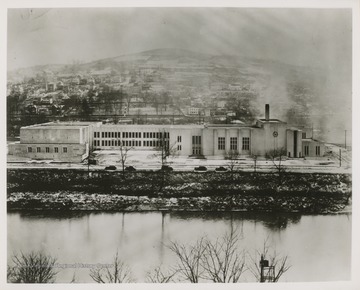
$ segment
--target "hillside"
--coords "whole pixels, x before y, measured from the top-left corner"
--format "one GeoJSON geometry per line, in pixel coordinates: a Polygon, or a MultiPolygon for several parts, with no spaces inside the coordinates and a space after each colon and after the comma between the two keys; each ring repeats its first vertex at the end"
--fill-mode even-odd
{"type": "MultiPolygon", "coordinates": [[[[302,125],[307,127],[314,126],[320,129],[318,137],[322,138],[330,126],[335,127],[332,122],[338,122],[331,117],[327,119],[321,114],[324,110],[330,115],[338,111],[338,104],[329,103],[328,98],[331,88],[328,84],[327,76],[323,70],[314,68],[296,66],[265,59],[255,59],[231,55],[209,55],[182,49],[157,49],[148,51],[98,60],[87,63],[75,63],[67,65],[53,65],[39,66],[8,72],[8,81],[39,76],[46,74],[55,77],[61,74],[82,75],[93,75],[100,71],[106,71],[113,75],[136,76],[136,82],[146,83],[155,88],[160,86],[160,90],[169,92],[177,100],[184,100],[177,105],[187,104],[193,106],[214,104],[217,100],[232,98],[241,98],[244,94],[250,96],[254,117],[262,117],[264,103],[270,103],[272,116],[296,125],[302,125]]],[[[227,108],[231,107],[231,102],[227,108]]]]}

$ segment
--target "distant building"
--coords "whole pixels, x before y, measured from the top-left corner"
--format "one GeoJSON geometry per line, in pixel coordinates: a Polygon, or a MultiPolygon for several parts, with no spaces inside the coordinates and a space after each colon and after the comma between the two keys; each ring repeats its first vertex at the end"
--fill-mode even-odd
{"type": "MultiPolygon", "coordinates": [[[[324,143],[310,138],[303,138],[302,130],[295,127],[289,127],[286,123],[279,120],[270,118],[270,109],[267,104],[265,112],[265,118],[257,120],[255,125],[247,125],[242,123],[228,124],[186,125],[151,125],[105,124],[98,122],[59,122],[40,124],[20,128],[20,143],[9,144],[9,154],[36,159],[49,159],[66,162],[80,162],[87,157],[91,149],[117,149],[122,144],[135,150],[154,150],[159,144],[161,135],[165,137],[167,144],[176,149],[179,156],[193,156],[197,157],[218,156],[224,156],[227,151],[237,150],[242,156],[249,156],[253,154],[264,156],[266,152],[275,149],[284,148],[289,158],[310,157],[319,157],[324,155],[324,143]]],[[[126,115],[127,109],[123,108],[126,115]]]]}
{"type": "Polygon", "coordinates": [[[189,107],[188,110],[188,114],[191,115],[199,115],[200,111],[201,110],[197,107],[189,107]]]}
{"type": "Polygon", "coordinates": [[[56,90],[56,83],[47,83],[46,86],[46,90],[52,92],[56,90]]]}
{"type": "Polygon", "coordinates": [[[122,141],[125,146],[132,146],[136,150],[152,149],[157,146],[160,134],[165,134],[169,145],[177,149],[177,154],[181,156],[224,156],[227,151],[236,150],[243,156],[247,156],[255,154],[264,156],[267,151],[279,148],[285,148],[287,152],[288,157],[302,157],[302,147],[301,130],[294,128],[288,128],[286,123],[276,119],[269,119],[269,108],[267,111],[266,118],[258,120],[255,125],[233,124],[187,125],[102,125],[94,129],[93,144],[93,148],[108,149],[116,149],[122,141]]]}
{"type": "Polygon", "coordinates": [[[79,122],[64,122],[60,123],[49,123],[39,124],[20,128],[20,143],[9,144],[9,154],[24,157],[35,159],[52,160],[67,162],[80,162],[88,156],[92,141],[93,132],[95,127],[100,126],[101,123],[79,122]]]}
{"type": "Polygon", "coordinates": [[[225,108],[225,107],[227,103],[227,101],[225,100],[219,100],[221,101],[217,101],[216,105],[218,109],[219,108],[221,109],[225,108]]]}

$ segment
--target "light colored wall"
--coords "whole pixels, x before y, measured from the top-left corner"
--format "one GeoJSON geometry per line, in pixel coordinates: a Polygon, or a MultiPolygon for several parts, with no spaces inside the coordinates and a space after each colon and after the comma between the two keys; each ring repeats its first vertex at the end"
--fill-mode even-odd
{"type": "Polygon", "coordinates": [[[87,157],[88,151],[88,144],[63,144],[65,143],[57,144],[23,144],[18,143],[14,144],[9,144],[9,154],[33,159],[50,160],[69,162],[80,162],[87,157]],[[59,153],[54,153],[54,147],[59,147],[59,153]],[[32,153],[28,153],[28,147],[32,147],[32,153]],[[41,147],[41,151],[39,154],[37,151],[37,147],[41,147]],[[67,153],[63,153],[63,149],[65,146],[67,149],[67,153]],[[50,151],[49,153],[46,153],[46,147],[49,147],[50,151]]]}
{"type": "Polygon", "coordinates": [[[320,157],[324,155],[325,150],[325,146],[322,142],[302,140],[302,155],[306,157],[320,157]],[[309,146],[309,155],[307,156],[305,156],[305,146],[309,146]],[[316,146],[320,146],[320,155],[316,155],[316,146]]]}
{"type": "Polygon", "coordinates": [[[268,151],[283,148],[281,147],[287,148],[286,144],[287,140],[286,129],[286,124],[282,123],[268,123],[264,124],[264,137],[263,137],[265,141],[264,148],[265,152],[268,151]],[[278,132],[278,136],[275,138],[273,135],[274,131],[278,132]]]}
{"type": "Polygon", "coordinates": [[[24,144],[40,144],[44,143],[53,144],[62,144],[60,143],[70,144],[83,143],[80,137],[80,128],[42,128],[20,128],[20,142],[24,144]]]}
{"type": "Polygon", "coordinates": [[[266,144],[264,136],[265,132],[265,130],[261,128],[254,128],[251,133],[251,154],[258,155],[265,155],[265,148],[266,144]]]}
{"type": "Polygon", "coordinates": [[[214,139],[214,131],[215,130],[206,128],[202,130],[202,141],[203,155],[208,156],[212,156],[214,151],[214,147],[215,145],[213,141],[214,139]]]}
{"type": "MultiPolygon", "coordinates": [[[[141,137],[133,139],[140,141],[142,146],[134,148],[134,150],[150,150],[155,148],[143,146],[143,141],[156,139],[143,138],[145,132],[158,132],[162,131],[169,132],[170,138],[170,145],[177,149],[177,145],[181,145],[181,150],[176,153],[180,156],[187,156],[192,155],[192,136],[202,136],[202,154],[206,156],[224,156],[226,151],[230,150],[230,137],[236,137],[238,141],[238,150],[240,154],[245,156],[250,154],[265,155],[265,151],[283,147],[293,156],[293,131],[286,128],[286,123],[263,123],[258,127],[238,127],[232,126],[226,127],[178,126],[151,126],[147,125],[143,126],[139,125],[103,125],[100,123],[95,123],[87,127],[73,128],[70,126],[66,128],[22,128],[20,137],[23,147],[16,145],[9,147],[9,154],[20,154],[32,158],[47,159],[62,158],[68,160],[88,153],[81,149],[89,143],[92,148],[94,139],[99,140],[101,144],[96,148],[109,149],[119,149],[115,146],[101,146],[102,140],[122,139],[122,132],[141,132],[141,137]],[[86,145],[83,147],[72,146],[67,155],[57,154],[52,156],[45,153],[45,144],[52,148],[57,144],[60,150],[61,144],[86,145]],[[120,138],[102,138],[102,132],[121,132],[120,138]],[[242,137],[250,137],[250,150],[242,150],[242,137]],[[218,150],[218,137],[225,137],[225,150],[218,150]],[[44,144],[43,153],[36,153],[36,148],[37,144],[44,144]],[[33,146],[33,153],[27,154],[27,143],[33,146]],[[94,132],[100,132],[100,138],[94,138],[94,132]],[[273,132],[278,131],[278,136],[274,139],[273,132]],[[177,136],[181,136],[181,143],[177,143],[177,136]]],[[[298,152],[303,152],[303,146],[301,138],[301,131],[298,132],[298,152]]],[[[323,155],[323,145],[320,153],[323,155]]],[[[314,155],[315,157],[315,146],[314,148],[314,155]]],[[[133,140],[129,138],[126,140],[133,140]]]]}
{"type": "Polygon", "coordinates": [[[303,156],[302,143],[302,131],[298,131],[298,137],[297,141],[298,145],[297,143],[298,153],[296,154],[299,154],[295,157],[301,157],[303,156]]]}

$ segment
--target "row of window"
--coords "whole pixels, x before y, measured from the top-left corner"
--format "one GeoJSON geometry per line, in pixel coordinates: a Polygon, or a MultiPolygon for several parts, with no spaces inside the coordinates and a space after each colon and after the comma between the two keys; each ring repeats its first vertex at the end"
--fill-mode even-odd
{"type": "MultiPolygon", "coordinates": [[[[101,138],[154,138],[160,139],[165,138],[169,138],[169,132],[143,132],[143,134],[140,132],[101,132],[101,138]]],[[[94,132],[94,138],[100,138],[100,132],[94,132]]],[[[181,140],[181,136],[179,136],[180,138],[181,140]]]]}
{"type": "MultiPolygon", "coordinates": [[[[122,140],[124,141],[116,140],[100,140],[94,140],[94,142],[93,143],[95,147],[103,146],[110,146],[114,147],[118,146],[133,147],[142,147],[140,146],[149,147],[157,147],[161,146],[162,141],[156,140],[143,141],[135,140],[122,140]]],[[[166,143],[168,147],[168,142],[166,142],[166,143]]]]}
{"type": "MultiPolygon", "coordinates": [[[[236,137],[230,137],[230,150],[238,150],[238,138],[236,137]]],[[[248,137],[243,137],[242,140],[242,150],[250,150],[250,138],[248,137]]],[[[218,150],[226,150],[225,137],[218,137],[218,150]]]]}
{"type": "MultiPolygon", "coordinates": [[[[59,147],[53,147],[53,152],[50,152],[50,147],[45,147],[45,153],[59,153],[59,147]]],[[[41,153],[42,151],[41,147],[36,147],[36,153],[41,153]]],[[[33,152],[33,148],[32,147],[28,147],[27,149],[28,153],[32,153],[33,152]]],[[[62,151],[63,153],[67,153],[67,147],[62,147],[62,151]]]]}

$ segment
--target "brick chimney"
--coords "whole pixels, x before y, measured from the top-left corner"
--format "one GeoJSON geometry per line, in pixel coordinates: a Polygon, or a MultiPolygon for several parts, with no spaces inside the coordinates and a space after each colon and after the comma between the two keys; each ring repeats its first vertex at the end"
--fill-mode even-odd
{"type": "Polygon", "coordinates": [[[269,121],[270,117],[270,108],[269,104],[266,104],[265,107],[265,120],[268,121],[269,121]]]}

